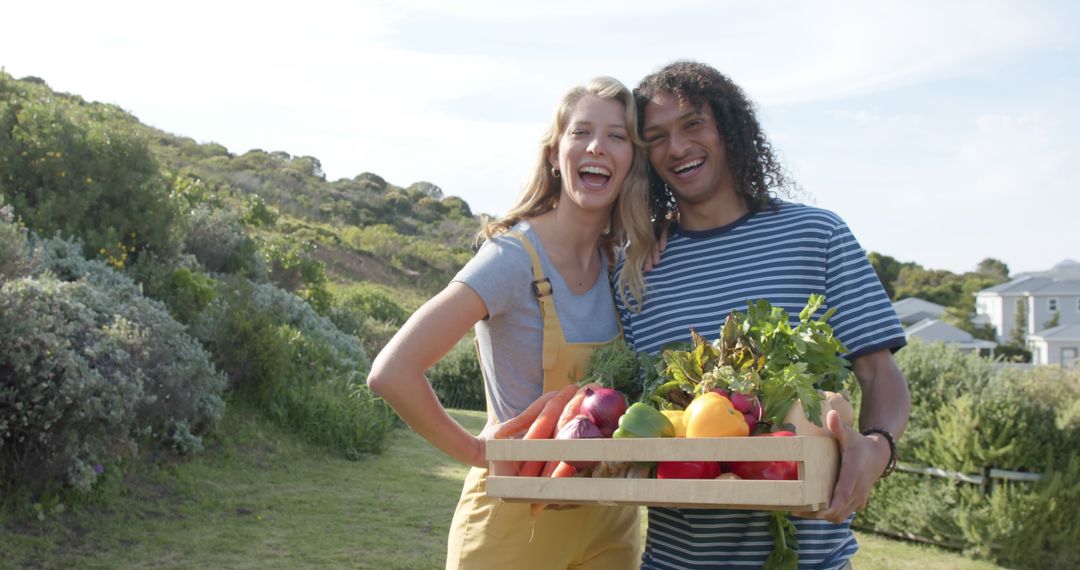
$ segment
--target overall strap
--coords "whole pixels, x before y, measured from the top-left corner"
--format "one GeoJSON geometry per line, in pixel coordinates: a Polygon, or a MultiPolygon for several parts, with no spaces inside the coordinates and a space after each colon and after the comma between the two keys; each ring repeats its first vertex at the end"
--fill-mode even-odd
{"type": "Polygon", "coordinates": [[[539,302],[541,314],[543,319],[543,368],[547,370],[555,366],[558,355],[559,347],[563,340],[563,333],[555,309],[550,279],[545,276],[538,254],[530,241],[519,230],[505,234],[520,241],[530,255],[533,275],[532,290],[539,302]]]}
{"type": "Polygon", "coordinates": [[[615,296],[621,293],[618,282],[615,279],[615,273],[612,267],[609,266],[607,272],[609,287],[611,294],[611,300],[616,322],[619,330],[618,337],[625,337],[622,320],[618,307],[615,296]]]}

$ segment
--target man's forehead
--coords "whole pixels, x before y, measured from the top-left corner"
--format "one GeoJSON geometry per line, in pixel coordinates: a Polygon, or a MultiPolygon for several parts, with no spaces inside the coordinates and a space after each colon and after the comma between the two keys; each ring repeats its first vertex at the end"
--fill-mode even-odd
{"type": "Polygon", "coordinates": [[[666,107],[671,106],[679,108],[688,107],[690,102],[681,94],[670,91],[658,91],[649,99],[649,103],[662,107],[666,107]]]}
{"type": "Polygon", "coordinates": [[[688,113],[701,111],[702,105],[696,104],[683,95],[667,91],[660,91],[655,94],[649,99],[645,109],[646,121],[648,123],[650,118],[659,118],[661,115],[665,118],[674,118],[688,113]]]}

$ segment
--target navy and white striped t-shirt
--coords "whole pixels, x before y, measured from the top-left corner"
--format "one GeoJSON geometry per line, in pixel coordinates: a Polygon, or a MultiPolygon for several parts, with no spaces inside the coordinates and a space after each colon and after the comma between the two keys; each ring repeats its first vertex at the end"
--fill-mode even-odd
{"type": "MultiPolygon", "coordinates": [[[[726,226],[704,231],[673,230],[660,264],[646,275],[647,294],[640,312],[632,312],[615,295],[627,342],[636,350],[656,353],[667,344],[689,340],[691,327],[708,340],[716,339],[725,318],[734,310],[746,311],[747,301],[763,299],[786,310],[795,324],[811,293],[824,294],[825,303],[820,312],[836,306],[837,311],[828,323],[850,352],[846,356],[850,359],[882,349],[898,349],[905,344],[905,336],[890,302],[861,247],[844,222],[832,212],[795,203],[779,202],[779,208],[751,213],[726,226]]],[[[722,566],[760,568],[772,550],[767,513],[713,509],[675,509],[651,507],[642,569],[712,568],[722,566]]],[[[801,569],[829,569],[841,567],[858,549],[849,521],[840,526],[826,521],[796,518],[801,569]]]]}

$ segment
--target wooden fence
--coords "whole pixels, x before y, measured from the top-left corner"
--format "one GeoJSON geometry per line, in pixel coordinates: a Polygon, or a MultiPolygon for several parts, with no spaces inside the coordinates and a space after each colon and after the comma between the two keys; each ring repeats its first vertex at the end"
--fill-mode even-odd
{"type": "MultiPolygon", "coordinates": [[[[1036,473],[1012,471],[986,467],[978,474],[971,474],[941,469],[930,466],[918,466],[900,462],[895,470],[906,473],[943,478],[980,486],[984,495],[992,494],[995,480],[1002,480],[1034,483],[1042,480],[1042,474],[1036,473]]],[[[858,517],[853,528],[892,537],[958,550],[962,550],[965,546],[959,542],[934,539],[907,532],[876,528],[858,524],[858,517]]]]}
{"type": "Polygon", "coordinates": [[[921,466],[899,463],[896,470],[903,472],[951,479],[962,482],[981,486],[985,495],[993,492],[994,480],[1002,480],[1026,482],[1037,482],[1042,479],[1042,475],[1038,473],[1021,472],[998,469],[990,467],[985,467],[980,474],[970,474],[940,469],[935,467],[921,466]]]}

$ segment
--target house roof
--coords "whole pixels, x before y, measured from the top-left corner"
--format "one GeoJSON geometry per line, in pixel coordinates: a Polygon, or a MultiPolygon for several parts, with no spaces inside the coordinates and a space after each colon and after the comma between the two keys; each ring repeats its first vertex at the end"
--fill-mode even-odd
{"type": "Polygon", "coordinates": [[[1043,330],[1029,336],[1030,339],[1045,341],[1080,341],[1080,323],[1067,324],[1043,330]]]}
{"type": "Polygon", "coordinates": [[[1071,281],[1056,280],[1046,286],[1031,292],[1036,293],[1040,296],[1053,295],[1080,295],[1080,281],[1070,280],[1071,281]]]}
{"type": "Polygon", "coordinates": [[[903,325],[910,325],[925,319],[932,319],[940,317],[945,311],[945,307],[925,300],[913,297],[909,297],[892,303],[899,319],[903,325]]]}
{"type": "Polygon", "coordinates": [[[909,297],[900,300],[893,303],[894,308],[898,313],[905,312],[921,311],[934,312],[941,315],[945,310],[944,306],[915,297],[909,297]]]}
{"type": "Polygon", "coordinates": [[[1024,276],[980,291],[976,294],[990,293],[1005,294],[1016,294],[1035,291],[1040,289],[1055,281],[1049,278],[1033,276],[1024,276]]]}
{"type": "Polygon", "coordinates": [[[904,329],[907,338],[916,337],[928,342],[941,342],[958,345],[963,347],[992,349],[998,346],[994,342],[976,339],[969,333],[963,330],[936,319],[926,319],[904,329]]]}

